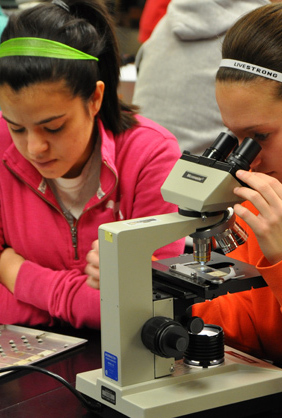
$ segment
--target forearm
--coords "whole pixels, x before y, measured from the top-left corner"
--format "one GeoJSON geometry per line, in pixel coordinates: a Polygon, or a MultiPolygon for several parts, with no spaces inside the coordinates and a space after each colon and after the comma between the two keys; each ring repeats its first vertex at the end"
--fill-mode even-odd
{"type": "Polygon", "coordinates": [[[8,324],[27,325],[35,327],[39,325],[53,326],[55,323],[54,317],[53,319],[48,312],[38,309],[33,305],[24,303],[16,299],[12,293],[4,286],[0,285],[0,324],[8,324]]]}
{"type": "Polygon", "coordinates": [[[86,282],[86,274],[81,273],[79,269],[57,271],[47,268],[42,267],[35,263],[26,260],[21,267],[18,276],[14,294],[17,300],[30,304],[41,310],[47,311],[51,316],[62,320],[69,323],[76,328],[85,327],[96,328],[100,328],[100,292],[89,287],[86,282]]]}

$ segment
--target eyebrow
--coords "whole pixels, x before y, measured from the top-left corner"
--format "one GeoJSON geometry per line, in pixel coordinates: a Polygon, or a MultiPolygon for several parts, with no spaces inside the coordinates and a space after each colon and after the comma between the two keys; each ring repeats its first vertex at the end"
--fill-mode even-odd
{"type": "MultiPolygon", "coordinates": [[[[239,132],[248,131],[256,131],[258,129],[268,129],[267,123],[263,123],[265,124],[259,124],[251,126],[243,127],[239,127],[237,130],[241,131],[239,132]]],[[[229,130],[227,131],[233,132],[224,122],[223,125],[229,130]]]]}
{"type": "Polygon", "coordinates": [[[250,131],[262,128],[263,127],[265,127],[265,124],[261,124],[252,126],[246,127],[244,127],[243,130],[250,131]]]}
{"type": "MultiPolygon", "coordinates": [[[[35,123],[35,125],[39,125],[50,122],[54,120],[58,119],[64,116],[65,116],[65,114],[61,114],[63,115],[54,116],[40,121],[35,123]]],[[[10,120],[6,117],[3,115],[2,114],[3,119],[7,121],[7,122],[12,124],[16,126],[20,126],[22,125],[18,124],[17,123],[10,120]]]]}

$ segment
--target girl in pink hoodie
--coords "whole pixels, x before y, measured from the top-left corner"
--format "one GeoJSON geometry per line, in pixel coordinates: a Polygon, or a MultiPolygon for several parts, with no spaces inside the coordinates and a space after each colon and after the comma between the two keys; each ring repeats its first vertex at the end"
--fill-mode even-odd
{"type": "MultiPolygon", "coordinates": [[[[0,123],[0,151],[1,155],[0,174],[0,323],[37,325],[42,324],[52,325],[59,321],[69,323],[75,327],[100,327],[100,302],[99,289],[93,289],[87,284],[86,259],[92,244],[98,237],[98,226],[104,223],[176,211],[176,207],[163,201],[159,189],[180,154],[176,138],[161,126],[135,114],[136,109],[121,102],[117,95],[119,76],[119,54],[110,16],[100,0],[69,0],[65,3],[57,0],[53,3],[44,3],[12,16],[3,34],[0,49],[0,105],[2,112],[0,123]]],[[[155,252],[157,258],[176,256],[183,251],[183,241],[174,243],[155,252]]]]}

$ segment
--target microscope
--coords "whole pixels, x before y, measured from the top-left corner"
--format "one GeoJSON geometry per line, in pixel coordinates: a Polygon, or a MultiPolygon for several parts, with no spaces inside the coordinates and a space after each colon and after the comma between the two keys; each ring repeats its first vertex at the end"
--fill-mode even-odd
{"type": "Polygon", "coordinates": [[[224,345],[224,333],[221,327],[211,324],[204,324],[201,318],[192,318],[191,305],[229,293],[239,292],[267,285],[254,267],[225,256],[248,238],[235,220],[233,205],[241,200],[233,193],[234,186],[243,185],[236,178],[236,171],[240,169],[249,170],[251,163],[260,151],[260,147],[252,138],[246,138],[239,147],[236,137],[222,132],[214,143],[200,157],[184,151],[161,188],[163,199],[178,205],[178,213],[167,214],[128,220],[101,225],[99,229],[101,319],[102,368],[77,374],[76,388],[105,407],[131,418],[171,418],[186,415],[281,392],[282,383],[282,370],[270,364],[224,345]],[[155,250],[186,236],[191,236],[193,240],[193,254],[152,262],[152,255],[155,250]],[[215,239],[223,253],[212,251],[215,239]]]}

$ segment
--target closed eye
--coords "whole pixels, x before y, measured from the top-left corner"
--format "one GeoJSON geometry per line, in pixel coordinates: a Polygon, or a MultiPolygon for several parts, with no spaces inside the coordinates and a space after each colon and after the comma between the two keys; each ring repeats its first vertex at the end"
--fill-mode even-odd
{"type": "Polygon", "coordinates": [[[26,128],[20,128],[16,129],[12,127],[10,128],[12,132],[17,133],[23,133],[25,129],[26,128]]]}
{"type": "Polygon", "coordinates": [[[256,133],[253,135],[253,139],[257,140],[258,141],[263,141],[267,139],[269,135],[269,133],[261,134],[263,133],[256,133]]]}
{"type": "Polygon", "coordinates": [[[60,127],[53,129],[45,127],[44,129],[48,132],[51,133],[55,133],[59,132],[64,128],[64,124],[60,126],[60,127]]]}

